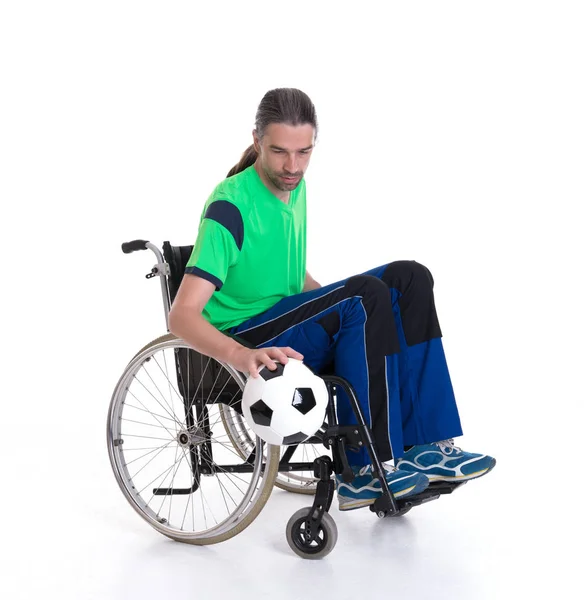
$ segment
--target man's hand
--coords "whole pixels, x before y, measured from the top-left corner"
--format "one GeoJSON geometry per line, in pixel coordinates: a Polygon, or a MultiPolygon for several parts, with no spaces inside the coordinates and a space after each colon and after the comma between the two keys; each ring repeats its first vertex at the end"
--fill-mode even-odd
{"type": "Polygon", "coordinates": [[[288,363],[288,356],[300,360],[304,359],[303,355],[289,347],[273,347],[258,349],[251,349],[240,345],[233,350],[230,356],[229,363],[240,372],[249,372],[251,377],[257,378],[259,374],[259,368],[265,364],[270,371],[277,369],[276,360],[285,365],[288,363]]]}

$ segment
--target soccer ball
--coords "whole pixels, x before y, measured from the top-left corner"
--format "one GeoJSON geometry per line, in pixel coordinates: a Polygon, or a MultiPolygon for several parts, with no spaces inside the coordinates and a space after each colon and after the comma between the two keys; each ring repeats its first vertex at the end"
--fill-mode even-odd
{"type": "Polygon", "coordinates": [[[321,427],[325,419],[329,396],[327,387],[323,379],[317,376],[299,360],[290,358],[286,365],[277,362],[276,371],[271,371],[265,366],[261,367],[257,378],[250,377],[245,385],[242,400],[242,410],[247,423],[256,435],[269,444],[280,445],[298,444],[313,436],[321,427]]]}

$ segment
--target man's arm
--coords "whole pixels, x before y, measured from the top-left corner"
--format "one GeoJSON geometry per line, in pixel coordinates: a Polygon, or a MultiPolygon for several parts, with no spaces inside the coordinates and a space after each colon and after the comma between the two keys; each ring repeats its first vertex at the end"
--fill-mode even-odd
{"type": "Polygon", "coordinates": [[[323,287],[319,283],[312,278],[312,277],[307,270],[306,272],[305,281],[304,285],[303,292],[309,291],[323,287]]]}

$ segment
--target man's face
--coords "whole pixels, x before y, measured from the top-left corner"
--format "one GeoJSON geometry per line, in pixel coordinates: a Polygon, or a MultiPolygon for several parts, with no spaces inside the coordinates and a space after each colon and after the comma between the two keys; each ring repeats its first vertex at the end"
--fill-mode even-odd
{"type": "Polygon", "coordinates": [[[308,166],[314,143],[314,129],[312,125],[306,124],[294,126],[283,123],[273,123],[267,126],[262,140],[258,139],[256,132],[254,132],[254,145],[259,157],[260,165],[267,177],[276,189],[284,192],[294,190],[300,182],[308,166]]]}

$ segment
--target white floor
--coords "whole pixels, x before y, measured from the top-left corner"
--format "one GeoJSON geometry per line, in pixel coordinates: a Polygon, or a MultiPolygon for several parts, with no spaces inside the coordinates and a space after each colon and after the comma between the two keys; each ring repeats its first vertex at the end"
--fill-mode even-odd
{"type": "MultiPolygon", "coordinates": [[[[402,518],[379,520],[367,509],[341,514],[334,504],[331,513],[339,526],[339,542],[331,554],[321,561],[300,560],[288,547],[283,531],[292,512],[307,504],[307,497],[275,490],[262,513],[250,527],[238,536],[219,545],[199,547],[172,542],[154,531],[133,512],[117,487],[103,451],[91,477],[79,479],[80,465],[63,461],[49,478],[19,483],[36,486],[20,496],[4,516],[10,535],[4,538],[3,584],[10,600],[40,598],[78,599],[217,598],[297,598],[301,596],[343,598],[367,597],[436,598],[458,600],[541,597],[576,598],[576,554],[564,551],[571,534],[568,523],[575,527],[574,516],[563,512],[561,505],[550,509],[532,485],[517,478],[508,456],[499,456],[499,465],[490,475],[462,487],[455,493],[415,509],[402,518]]],[[[65,460],[67,445],[81,442],[74,434],[61,445],[65,460]]]]}

